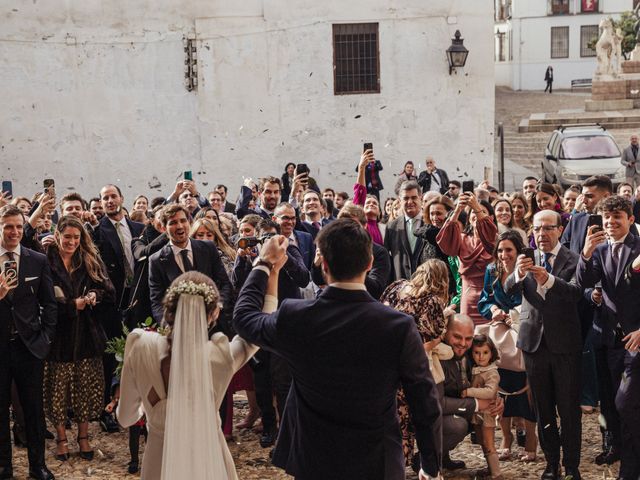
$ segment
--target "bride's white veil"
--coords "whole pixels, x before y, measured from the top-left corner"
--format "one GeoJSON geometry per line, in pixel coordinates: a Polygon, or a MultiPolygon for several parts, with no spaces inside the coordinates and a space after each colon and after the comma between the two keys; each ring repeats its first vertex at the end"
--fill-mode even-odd
{"type": "Polygon", "coordinates": [[[192,480],[209,479],[225,479],[227,475],[218,436],[218,412],[215,405],[212,378],[207,346],[208,340],[206,308],[203,297],[198,295],[180,294],[174,323],[164,440],[162,467],[162,480],[188,479],[192,480]]]}

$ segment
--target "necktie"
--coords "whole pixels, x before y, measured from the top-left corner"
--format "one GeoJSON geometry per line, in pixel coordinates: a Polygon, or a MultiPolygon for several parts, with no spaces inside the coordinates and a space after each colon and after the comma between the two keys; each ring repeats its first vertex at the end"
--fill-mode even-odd
{"type": "Polygon", "coordinates": [[[180,253],[182,258],[183,266],[183,270],[185,273],[189,271],[193,270],[193,266],[189,258],[187,249],[184,249],[180,251],[180,253]]]}
{"type": "Polygon", "coordinates": [[[118,236],[123,249],[123,256],[124,256],[123,260],[125,272],[125,286],[128,287],[131,285],[133,278],[133,272],[130,264],[126,255],[126,249],[125,240],[122,231],[121,232],[122,225],[119,221],[115,225],[118,236]]]}
{"type": "Polygon", "coordinates": [[[543,259],[544,265],[543,265],[545,269],[548,273],[551,273],[552,269],[552,265],[551,265],[550,261],[553,255],[552,253],[548,252],[544,252],[543,255],[543,259]]]}
{"type": "Polygon", "coordinates": [[[612,246],[612,258],[614,269],[617,276],[617,272],[619,267],[620,256],[620,252],[622,245],[622,243],[613,243],[612,246]]]}
{"type": "MultiPolygon", "coordinates": [[[[8,258],[9,261],[15,261],[15,256],[14,252],[6,252],[6,254],[8,258]]],[[[8,292],[7,297],[10,299],[12,299],[13,295],[14,295],[15,289],[13,289],[8,292]]],[[[16,269],[16,275],[17,273],[17,267],[16,269]]]]}
{"type": "Polygon", "coordinates": [[[416,242],[416,238],[414,234],[414,219],[408,217],[407,222],[407,238],[409,242],[412,254],[415,249],[416,242]]]}
{"type": "Polygon", "coordinates": [[[320,222],[313,222],[312,225],[315,229],[319,231],[321,229],[321,225],[320,222]]]}

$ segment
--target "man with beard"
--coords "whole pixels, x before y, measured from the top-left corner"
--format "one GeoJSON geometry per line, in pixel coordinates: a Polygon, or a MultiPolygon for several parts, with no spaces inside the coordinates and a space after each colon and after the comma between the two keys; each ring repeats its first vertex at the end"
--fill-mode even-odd
{"type": "Polygon", "coordinates": [[[269,176],[261,179],[258,189],[258,197],[260,205],[253,209],[249,208],[249,204],[252,199],[252,192],[249,186],[243,185],[241,189],[240,199],[238,203],[237,214],[238,218],[242,218],[246,215],[255,213],[266,219],[270,220],[276,207],[280,203],[281,195],[281,179],[271,176],[269,176]]]}
{"type": "MultiPolygon", "coordinates": [[[[105,302],[99,303],[95,308],[96,314],[100,319],[108,339],[119,337],[122,333],[122,323],[125,319],[124,312],[127,306],[134,275],[134,259],[131,247],[132,240],[140,235],[144,228],[143,224],[131,221],[125,215],[122,207],[124,199],[120,190],[116,185],[108,184],[103,187],[100,192],[101,203],[105,213],[92,232],[94,242],[107,269],[108,276],[116,290],[116,305],[105,302]]],[[[111,383],[116,365],[115,355],[106,353],[104,357],[105,389],[105,405],[111,401],[111,383]]],[[[108,432],[115,432],[119,431],[118,425],[110,414],[105,412],[101,419],[102,428],[108,432]]]]}

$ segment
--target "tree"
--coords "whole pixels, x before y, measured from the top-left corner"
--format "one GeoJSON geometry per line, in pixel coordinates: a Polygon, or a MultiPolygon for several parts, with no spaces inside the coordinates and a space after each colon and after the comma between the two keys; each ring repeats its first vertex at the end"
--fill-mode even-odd
{"type": "MultiPolygon", "coordinates": [[[[626,61],[628,58],[627,54],[631,52],[635,47],[636,43],[636,38],[635,27],[637,19],[633,12],[627,11],[622,13],[620,19],[616,20],[612,20],[614,32],[620,27],[623,36],[622,45],[622,55],[626,61]]],[[[599,37],[593,37],[588,44],[589,48],[595,51],[595,47],[599,37]]]]}

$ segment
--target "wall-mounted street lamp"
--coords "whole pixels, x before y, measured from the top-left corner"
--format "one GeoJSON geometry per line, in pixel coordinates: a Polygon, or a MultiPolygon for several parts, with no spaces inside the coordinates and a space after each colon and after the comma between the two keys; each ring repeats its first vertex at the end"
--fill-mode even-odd
{"type": "Polygon", "coordinates": [[[464,67],[469,51],[464,47],[463,43],[464,39],[461,38],[460,30],[456,30],[455,34],[455,38],[452,39],[452,43],[446,52],[449,65],[449,70],[450,76],[455,68],[464,67]]]}

